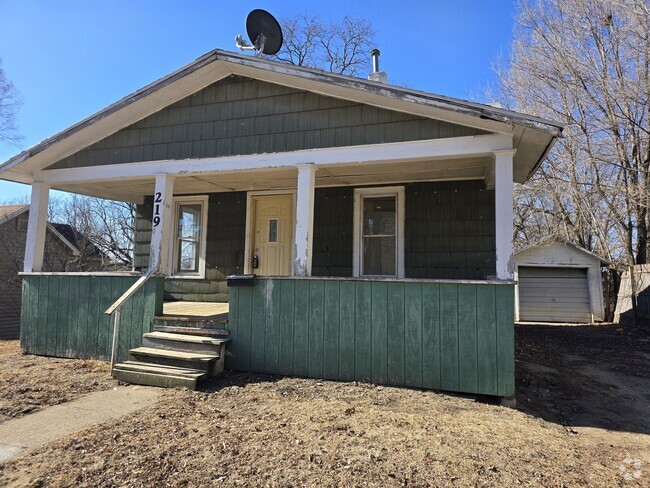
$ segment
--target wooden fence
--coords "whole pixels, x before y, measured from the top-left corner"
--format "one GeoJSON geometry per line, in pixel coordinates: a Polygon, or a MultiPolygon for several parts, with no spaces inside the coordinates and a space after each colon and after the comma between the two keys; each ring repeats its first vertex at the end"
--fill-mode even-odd
{"type": "Polygon", "coordinates": [[[234,370],[349,381],[354,380],[384,384],[502,396],[514,396],[514,285],[509,283],[483,282],[378,281],[343,279],[258,278],[255,286],[231,287],[229,324],[232,340],[228,347],[226,367],[234,370]]]}

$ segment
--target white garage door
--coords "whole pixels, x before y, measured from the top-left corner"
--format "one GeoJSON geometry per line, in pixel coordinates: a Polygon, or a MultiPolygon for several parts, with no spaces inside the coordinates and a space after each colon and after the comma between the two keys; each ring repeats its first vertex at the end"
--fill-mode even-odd
{"type": "Polygon", "coordinates": [[[521,321],[538,322],[592,322],[587,273],[587,269],[565,268],[528,267],[519,267],[519,315],[521,321]]]}

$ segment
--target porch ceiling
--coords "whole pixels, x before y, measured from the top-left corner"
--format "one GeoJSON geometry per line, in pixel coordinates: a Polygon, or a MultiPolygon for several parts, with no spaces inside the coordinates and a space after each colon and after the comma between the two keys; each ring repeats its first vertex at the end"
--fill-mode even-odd
{"type": "MultiPolygon", "coordinates": [[[[385,163],[356,163],[348,165],[319,166],[316,173],[316,187],[376,185],[409,182],[441,181],[446,180],[475,180],[488,178],[492,165],[490,157],[475,157],[441,160],[393,162],[385,163]]],[[[297,180],[297,171],[294,167],[230,172],[205,173],[198,175],[179,176],[175,178],[174,194],[199,194],[217,192],[286,189],[296,188],[297,180]]],[[[139,202],[143,197],[154,194],[154,178],[129,180],[117,179],[108,181],[55,185],[56,189],[112,199],[139,202]]]]}

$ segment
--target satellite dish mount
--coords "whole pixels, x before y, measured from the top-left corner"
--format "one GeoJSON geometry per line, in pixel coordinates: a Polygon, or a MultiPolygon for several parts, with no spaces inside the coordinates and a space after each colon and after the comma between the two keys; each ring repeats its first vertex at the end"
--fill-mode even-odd
{"type": "Polygon", "coordinates": [[[246,20],[246,27],[248,36],[252,45],[242,38],[242,34],[235,37],[237,48],[243,51],[254,51],[256,56],[261,54],[274,55],[280,50],[283,40],[282,30],[276,19],[269,13],[261,9],[257,9],[250,12],[246,20]]]}

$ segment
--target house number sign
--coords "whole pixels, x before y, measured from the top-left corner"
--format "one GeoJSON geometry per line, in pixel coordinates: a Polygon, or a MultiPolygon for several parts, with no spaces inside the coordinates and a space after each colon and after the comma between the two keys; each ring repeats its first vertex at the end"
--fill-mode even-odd
{"type": "Polygon", "coordinates": [[[164,204],[162,197],[162,193],[160,192],[156,192],[155,194],[154,205],[153,222],[153,226],[156,227],[160,224],[161,219],[160,214],[160,208],[162,204],[164,204]]]}

